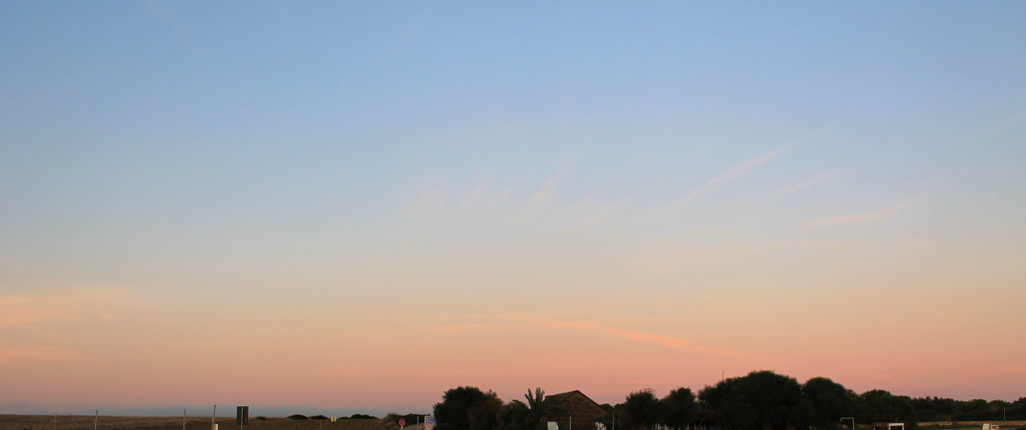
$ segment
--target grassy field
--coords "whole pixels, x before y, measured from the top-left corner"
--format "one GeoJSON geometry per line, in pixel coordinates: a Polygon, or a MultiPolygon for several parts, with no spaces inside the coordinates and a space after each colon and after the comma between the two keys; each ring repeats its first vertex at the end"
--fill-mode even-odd
{"type": "MultiPolygon", "coordinates": [[[[158,430],[183,430],[183,417],[135,417],[101,416],[97,419],[93,416],[58,416],[55,424],[54,415],[0,415],[0,430],[86,430],[93,430],[95,425],[96,430],[120,430],[135,429],[158,430]]],[[[281,418],[255,419],[251,418],[245,429],[260,430],[386,430],[385,420],[377,419],[349,419],[332,422],[325,420],[292,420],[281,418]]],[[[211,430],[211,421],[209,417],[188,417],[185,422],[185,430],[211,430]]],[[[234,418],[219,418],[215,421],[219,426],[219,430],[239,430],[234,418]]],[[[406,426],[410,430],[414,426],[406,426]]]]}

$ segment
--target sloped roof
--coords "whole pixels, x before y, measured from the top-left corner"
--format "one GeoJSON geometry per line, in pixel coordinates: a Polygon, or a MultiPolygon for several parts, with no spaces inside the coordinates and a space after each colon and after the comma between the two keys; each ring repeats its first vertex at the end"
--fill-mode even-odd
{"type": "MultiPolygon", "coordinates": [[[[547,397],[555,399],[561,402],[573,395],[577,394],[589,400],[592,400],[578,390],[573,390],[573,391],[555,394],[547,395],[547,397]]],[[[597,405],[594,401],[591,402],[597,405]]]]}
{"type": "Polygon", "coordinates": [[[605,410],[596,402],[578,390],[573,391],[549,395],[547,397],[563,405],[570,405],[572,400],[575,399],[578,406],[583,406],[585,410],[581,410],[579,407],[569,408],[575,411],[568,411],[572,414],[575,412],[579,413],[584,412],[588,409],[595,414],[604,414],[605,410]]]}

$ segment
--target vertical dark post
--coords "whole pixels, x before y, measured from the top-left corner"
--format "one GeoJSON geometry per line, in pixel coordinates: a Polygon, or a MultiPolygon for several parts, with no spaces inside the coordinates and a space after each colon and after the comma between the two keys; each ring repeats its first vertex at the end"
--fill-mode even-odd
{"type": "Polygon", "coordinates": [[[248,414],[249,410],[248,406],[237,406],[237,423],[240,427],[240,429],[246,424],[248,424],[248,414]]]}

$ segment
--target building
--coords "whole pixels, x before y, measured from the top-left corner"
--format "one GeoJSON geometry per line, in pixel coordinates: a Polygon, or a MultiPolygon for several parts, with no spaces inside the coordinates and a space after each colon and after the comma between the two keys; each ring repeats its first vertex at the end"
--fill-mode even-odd
{"type": "Polygon", "coordinates": [[[594,430],[601,429],[601,421],[606,417],[607,413],[600,405],[579,391],[575,391],[550,395],[546,397],[557,405],[559,412],[544,419],[550,423],[555,422],[559,430],[594,430]]]}

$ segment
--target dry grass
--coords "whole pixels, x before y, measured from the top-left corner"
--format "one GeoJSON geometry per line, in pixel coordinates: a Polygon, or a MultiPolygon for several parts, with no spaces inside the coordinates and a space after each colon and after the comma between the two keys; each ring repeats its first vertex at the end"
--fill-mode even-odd
{"type": "MultiPolygon", "coordinates": [[[[95,419],[97,430],[120,430],[135,429],[158,430],[182,430],[183,426],[182,417],[131,417],[101,416],[97,419],[93,416],[57,416],[56,430],[93,430],[95,419]]],[[[283,418],[271,418],[260,420],[251,418],[245,429],[260,430],[385,430],[385,420],[377,419],[349,419],[332,422],[325,420],[291,420],[283,418]]],[[[54,415],[0,415],[0,430],[55,430],[54,415]]],[[[191,417],[186,419],[185,430],[211,430],[210,418],[191,417]]],[[[219,426],[219,430],[239,430],[234,418],[219,418],[215,421],[219,426]]]]}

